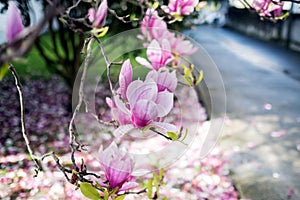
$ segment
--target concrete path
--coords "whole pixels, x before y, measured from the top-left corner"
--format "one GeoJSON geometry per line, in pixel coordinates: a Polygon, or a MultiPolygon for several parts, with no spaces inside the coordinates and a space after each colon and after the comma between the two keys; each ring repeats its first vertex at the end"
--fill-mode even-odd
{"type": "Polygon", "coordinates": [[[255,40],[239,34],[231,30],[207,26],[201,26],[186,32],[206,49],[220,70],[224,82],[227,98],[227,112],[228,118],[223,129],[223,136],[220,142],[221,147],[228,155],[232,172],[232,177],[242,197],[255,200],[270,200],[284,199],[300,200],[300,54],[269,43],[255,40]]]}

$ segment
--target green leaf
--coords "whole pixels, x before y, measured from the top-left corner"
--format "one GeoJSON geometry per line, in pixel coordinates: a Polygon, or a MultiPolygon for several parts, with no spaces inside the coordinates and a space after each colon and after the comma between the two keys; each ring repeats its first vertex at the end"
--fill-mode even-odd
{"type": "Polygon", "coordinates": [[[193,78],[191,71],[189,68],[183,65],[184,73],[184,78],[186,82],[189,86],[192,86],[193,78]]]}
{"type": "Polygon", "coordinates": [[[147,195],[149,199],[152,199],[152,181],[150,178],[147,183],[147,195]]]}
{"type": "Polygon", "coordinates": [[[65,18],[60,17],[59,19],[63,24],[67,24],[68,23],[67,20],[63,19],[65,18]]]}
{"type": "Polygon", "coordinates": [[[183,138],[181,139],[182,143],[186,138],[188,134],[188,129],[185,129],[185,132],[183,138]]]}
{"type": "Polygon", "coordinates": [[[158,176],[154,171],[153,176],[153,183],[155,187],[157,195],[159,192],[158,193],[159,189],[159,183],[158,176]]]}
{"type": "Polygon", "coordinates": [[[161,168],[159,173],[159,177],[160,181],[162,181],[164,176],[164,168],[161,168]]]}
{"type": "Polygon", "coordinates": [[[100,195],[98,191],[89,183],[85,182],[81,182],[83,183],[80,183],[80,190],[83,195],[88,198],[92,200],[98,200],[100,199],[100,195]]]}
{"type": "Polygon", "coordinates": [[[104,200],[108,200],[109,196],[109,194],[107,190],[105,188],[104,193],[104,200]]]}
{"type": "Polygon", "coordinates": [[[199,76],[197,80],[195,85],[201,84],[199,83],[202,81],[203,77],[203,72],[202,69],[199,73],[199,76]]]}
{"type": "Polygon", "coordinates": [[[0,68],[0,80],[1,82],[7,73],[8,71],[8,66],[9,66],[7,62],[2,66],[0,68]]]}
{"type": "Polygon", "coordinates": [[[278,17],[280,20],[284,20],[285,19],[289,16],[289,12],[287,12],[283,14],[278,17]]]}
{"type": "Polygon", "coordinates": [[[173,140],[177,140],[178,138],[178,136],[176,132],[167,132],[168,137],[169,137],[173,140]]]}
{"type": "Polygon", "coordinates": [[[95,28],[91,31],[96,37],[100,38],[104,36],[105,36],[109,29],[109,27],[107,26],[101,28],[100,29],[96,28],[95,28]]]}
{"type": "Polygon", "coordinates": [[[160,2],[156,1],[152,4],[152,8],[155,9],[157,9],[159,5],[159,3],[160,2]]]}
{"type": "Polygon", "coordinates": [[[126,196],[127,195],[123,195],[119,196],[116,198],[114,199],[117,200],[123,200],[126,196]]]}
{"type": "Polygon", "coordinates": [[[113,196],[119,189],[119,187],[115,187],[109,194],[109,196],[113,196]]]}

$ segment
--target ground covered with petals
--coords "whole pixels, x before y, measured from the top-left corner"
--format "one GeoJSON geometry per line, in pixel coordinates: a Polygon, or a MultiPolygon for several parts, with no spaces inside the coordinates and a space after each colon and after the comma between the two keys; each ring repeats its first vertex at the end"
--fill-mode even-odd
{"type": "MultiPolygon", "coordinates": [[[[34,178],[33,163],[29,161],[25,146],[21,136],[20,127],[18,97],[12,78],[7,78],[0,83],[0,91],[1,95],[0,104],[0,122],[1,126],[0,135],[0,199],[85,199],[79,191],[65,180],[62,173],[57,169],[55,163],[48,157],[43,163],[45,171],[40,173],[34,178]]],[[[34,150],[42,154],[51,150],[55,150],[61,158],[62,163],[68,164],[70,159],[68,145],[68,141],[67,126],[71,116],[70,107],[70,92],[66,85],[56,77],[49,80],[24,80],[24,90],[26,111],[26,118],[27,128],[34,150]]],[[[166,197],[169,199],[191,199],[209,199],[232,200],[238,198],[238,194],[228,176],[229,172],[226,166],[226,160],[217,147],[208,155],[203,159],[199,159],[199,146],[194,143],[185,154],[170,167],[166,168],[165,177],[165,185],[161,187],[161,198],[166,197]]],[[[95,157],[88,153],[84,152],[76,156],[83,158],[92,171],[100,170],[100,164],[95,157]]],[[[108,108],[105,103],[105,97],[109,96],[109,91],[102,87],[99,87],[96,95],[97,103],[101,108],[100,114],[104,109],[108,108]]],[[[147,197],[132,195],[128,195],[127,199],[142,199],[147,197]]],[[[200,128],[205,130],[209,124],[209,121],[202,123],[200,128]]],[[[97,136],[91,136],[93,139],[97,136]]]]}

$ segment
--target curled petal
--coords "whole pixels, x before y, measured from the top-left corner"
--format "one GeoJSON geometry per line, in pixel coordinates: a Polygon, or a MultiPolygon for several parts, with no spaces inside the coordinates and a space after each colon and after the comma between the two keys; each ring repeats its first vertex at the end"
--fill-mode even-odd
{"type": "Polygon", "coordinates": [[[155,100],[157,95],[158,90],[157,87],[156,83],[152,80],[148,80],[144,82],[140,81],[141,80],[137,80],[130,83],[127,89],[126,96],[127,96],[130,107],[133,108],[137,101],[141,99],[155,100]]]}
{"type": "Polygon", "coordinates": [[[177,132],[178,130],[176,126],[172,124],[168,123],[160,122],[154,122],[154,121],[150,123],[150,127],[151,126],[163,131],[164,133],[169,132],[177,132]]]}
{"type": "Polygon", "coordinates": [[[171,110],[173,107],[173,97],[174,97],[173,93],[171,93],[167,91],[163,91],[158,93],[156,101],[158,110],[158,117],[163,117],[167,115],[171,110]]]}
{"type": "Polygon", "coordinates": [[[106,168],[105,173],[106,171],[105,175],[107,179],[109,182],[111,188],[113,188],[117,187],[121,188],[124,183],[130,178],[130,174],[132,173],[133,169],[133,161],[131,158],[124,156],[120,158],[112,161],[111,160],[110,166],[106,168]]]}
{"type": "Polygon", "coordinates": [[[170,92],[174,92],[177,86],[177,82],[176,71],[174,71],[171,73],[167,71],[160,72],[158,71],[150,71],[147,75],[145,80],[152,79],[156,82],[158,88],[158,92],[165,91],[163,90],[167,90],[170,92]]]}
{"type": "Polygon", "coordinates": [[[119,90],[122,98],[126,100],[126,91],[128,86],[132,81],[132,67],[129,59],[127,59],[123,64],[120,73],[119,78],[119,82],[120,88],[119,90]]]}
{"type": "Polygon", "coordinates": [[[123,184],[123,186],[119,189],[119,193],[121,191],[127,191],[131,189],[136,188],[139,184],[136,182],[127,182],[123,184]]]}
{"type": "Polygon", "coordinates": [[[152,65],[144,58],[140,57],[136,57],[136,61],[140,64],[150,69],[152,69],[152,65]]]}
{"type": "Polygon", "coordinates": [[[88,18],[90,22],[93,22],[95,19],[95,9],[94,8],[90,8],[88,11],[88,18]]]}
{"type": "Polygon", "coordinates": [[[169,41],[165,39],[163,39],[161,43],[162,55],[162,59],[161,64],[165,66],[166,65],[170,63],[174,58],[171,51],[171,47],[169,41]]]}
{"type": "Polygon", "coordinates": [[[161,67],[162,52],[161,48],[159,44],[156,40],[152,40],[152,41],[149,45],[147,49],[147,56],[150,61],[152,64],[153,69],[157,70],[161,67]]]}
{"type": "Polygon", "coordinates": [[[118,127],[118,128],[114,130],[113,135],[117,138],[121,138],[128,133],[133,129],[134,129],[134,126],[132,124],[128,124],[126,125],[122,125],[118,127]]]}
{"type": "Polygon", "coordinates": [[[107,5],[107,0],[103,0],[100,5],[97,9],[96,12],[94,8],[89,9],[88,13],[88,17],[91,22],[93,22],[93,27],[100,28],[104,25],[107,15],[108,6],[107,5]]]}
{"type": "Polygon", "coordinates": [[[152,101],[144,99],[138,101],[137,102],[134,107],[132,113],[132,120],[134,125],[138,127],[143,127],[147,126],[150,122],[152,120],[153,120],[158,117],[158,112],[157,105],[152,101]]]}
{"type": "Polygon", "coordinates": [[[111,98],[107,97],[106,96],[106,101],[107,105],[111,108],[115,108],[116,107],[114,103],[111,98]]]}
{"type": "Polygon", "coordinates": [[[115,142],[112,142],[109,147],[104,150],[103,149],[102,145],[99,150],[99,160],[101,164],[101,165],[106,166],[108,167],[111,161],[120,157],[121,156],[122,156],[115,142]]]}
{"type": "Polygon", "coordinates": [[[124,113],[129,115],[130,113],[130,112],[126,106],[126,104],[118,97],[120,96],[115,96],[114,100],[115,100],[116,107],[121,111],[124,112],[124,113]]]}
{"type": "Polygon", "coordinates": [[[117,187],[121,188],[123,184],[131,178],[131,174],[133,170],[134,164],[132,158],[131,158],[126,154],[122,153],[118,148],[116,144],[117,143],[112,142],[109,147],[104,150],[100,147],[99,154],[99,159],[102,167],[105,174],[105,177],[109,183],[109,185],[112,189],[116,187],[117,187]]]}

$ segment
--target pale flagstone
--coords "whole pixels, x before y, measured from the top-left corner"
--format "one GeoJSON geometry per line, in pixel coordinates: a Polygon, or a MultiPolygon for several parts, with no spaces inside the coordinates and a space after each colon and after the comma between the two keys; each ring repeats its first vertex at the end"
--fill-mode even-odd
{"type": "Polygon", "coordinates": [[[190,36],[194,37],[208,52],[219,68],[225,85],[227,98],[227,113],[228,117],[225,121],[225,126],[223,130],[223,137],[219,142],[228,157],[233,179],[243,199],[263,200],[270,199],[274,200],[285,199],[300,200],[300,156],[298,148],[300,143],[299,130],[300,103],[299,99],[300,85],[300,63],[299,54],[267,43],[251,39],[226,29],[220,29],[207,26],[203,26],[188,32],[190,36]],[[286,69],[290,74],[285,74],[286,69]]]}

